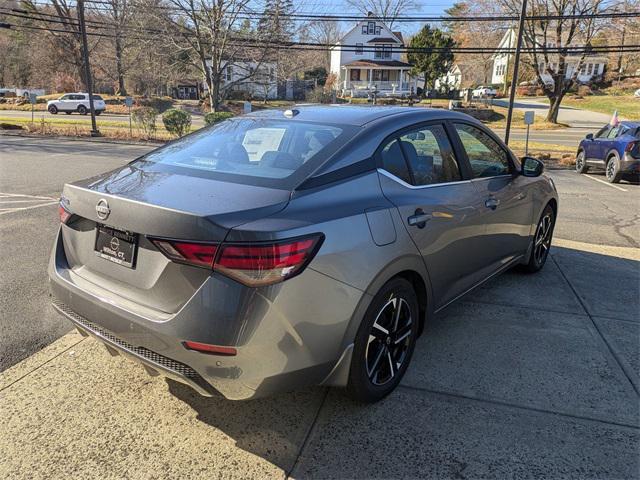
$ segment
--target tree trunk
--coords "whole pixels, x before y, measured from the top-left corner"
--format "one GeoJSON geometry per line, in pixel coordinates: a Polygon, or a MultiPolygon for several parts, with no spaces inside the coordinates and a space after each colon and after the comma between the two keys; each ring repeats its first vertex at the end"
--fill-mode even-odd
{"type": "Polygon", "coordinates": [[[558,123],[558,116],[561,103],[562,99],[562,96],[549,96],[550,106],[547,114],[546,121],[552,123],[558,123]]]}
{"type": "Polygon", "coordinates": [[[121,42],[120,33],[116,31],[115,46],[116,66],[116,70],[118,81],[118,94],[122,96],[126,96],[127,94],[124,82],[124,75],[122,61],[122,46],[121,42]]]}

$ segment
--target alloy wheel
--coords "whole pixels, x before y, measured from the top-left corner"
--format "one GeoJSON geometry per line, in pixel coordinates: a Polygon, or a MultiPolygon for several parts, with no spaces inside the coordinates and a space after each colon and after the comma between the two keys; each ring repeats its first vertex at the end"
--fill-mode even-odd
{"type": "Polygon", "coordinates": [[[372,384],[379,386],[391,381],[397,374],[406,359],[408,350],[411,343],[412,329],[412,320],[411,309],[405,299],[392,295],[379,312],[370,331],[365,353],[367,375],[372,384]]]}
{"type": "Polygon", "coordinates": [[[553,214],[547,213],[540,221],[536,231],[534,247],[534,258],[537,264],[540,265],[546,260],[550,247],[553,222],[552,215],[553,214]]]}
{"type": "Polygon", "coordinates": [[[584,165],[584,156],[581,152],[576,159],[576,169],[579,173],[581,171],[584,165]]]}
{"type": "Polygon", "coordinates": [[[616,166],[615,161],[614,159],[610,159],[606,167],[606,175],[608,180],[610,180],[615,177],[615,173],[616,166]]]}

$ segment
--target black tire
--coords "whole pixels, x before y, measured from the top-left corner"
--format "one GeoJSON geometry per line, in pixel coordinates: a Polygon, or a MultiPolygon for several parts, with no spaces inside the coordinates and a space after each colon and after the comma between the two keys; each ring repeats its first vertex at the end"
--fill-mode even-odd
{"type": "Polygon", "coordinates": [[[82,115],[86,115],[87,113],[87,108],[83,105],[79,105],[77,109],[78,113],[82,115]]]}
{"type": "Polygon", "coordinates": [[[347,388],[348,395],[356,401],[372,403],[380,400],[393,391],[401,380],[411,360],[419,330],[419,310],[417,296],[410,282],[402,278],[394,278],[385,284],[374,298],[367,311],[356,335],[347,388]]]}
{"type": "Polygon", "coordinates": [[[56,106],[54,105],[52,105],[48,107],[48,109],[49,113],[54,114],[54,115],[58,113],[58,110],[56,106]]]}
{"type": "Polygon", "coordinates": [[[575,163],[576,172],[580,174],[583,174],[588,172],[589,168],[586,164],[586,158],[585,153],[582,149],[578,154],[576,158],[576,165],[575,163]]]}
{"type": "Polygon", "coordinates": [[[608,159],[606,164],[605,171],[605,177],[609,183],[619,183],[622,177],[622,173],[620,171],[620,165],[619,160],[616,155],[611,155],[608,159]]]}
{"type": "Polygon", "coordinates": [[[547,205],[544,210],[536,227],[535,233],[532,241],[532,245],[529,259],[527,263],[522,266],[522,270],[527,273],[534,273],[540,271],[545,265],[551,246],[552,238],[555,225],[555,214],[551,205],[547,205]]]}

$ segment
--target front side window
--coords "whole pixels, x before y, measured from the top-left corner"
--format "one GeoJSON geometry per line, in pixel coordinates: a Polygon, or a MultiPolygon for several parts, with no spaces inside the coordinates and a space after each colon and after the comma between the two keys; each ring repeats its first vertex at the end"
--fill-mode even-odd
{"type": "Polygon", "coordinates": [[[611,128],[611,126],[609,125],[607,125],[603,127],[596,133],[595,138],[606,138],[611,128]]]}
{"type": "Polygon", "coordinates": [[[425,185],[452,182],[461,180],[460,170],[445,130],[441,125],[434,125],[418,129],[405,134],[400,137],[401,146],[413,175],[413,185],[425,185]]]}
{"type": "Polygon", "coordinates": [[[467,124],[459,124],[455,123],[455,128],[459,136],[468,157],[474,178],[480,178],[510,174],[510,167],[507,152],[494,140],[484,132],[477,128],[467,124]]]}
{"type": "Polygon", "coordinates": [[[607,138],[610,139],[615,139],[618,135],[621,129],[621,127],[617,126],[619,127],[615,127],[608,131],[607,138]]]}

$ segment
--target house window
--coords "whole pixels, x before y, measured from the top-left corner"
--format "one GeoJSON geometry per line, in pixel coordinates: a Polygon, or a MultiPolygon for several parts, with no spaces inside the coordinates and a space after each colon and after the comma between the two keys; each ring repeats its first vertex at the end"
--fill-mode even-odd
{"type": "Polygon", "coordinates": [[[356,43],[355,54],[358,55],[362,55],[363,53],[363,44],[361,43],[356,43]]]}
{"type": "Polygon", "coordinates": [[[374,70],[372,71],[373,75],[373,81],[389,81],[389,75],[390,71],[388,70],[374,70]]]}
{"type": "Polygon", "coordinates": [[[227,66],[225,70],[226,76],[226,80],[227,82],[231,82],[233,77],[233,70],[231,65],[227,66]]]}
{"type": "Polygon", "coordinates": [[[375,35],[380,35],[381,33],[381,28],[380,26],[376,26],[375,29],[375,35]]]}
{"type": "Polygon", "coordinates": [[[600,65],[598,64],[594,64],[593,73],[595,75],[599,75],[599,69],[600,65]]]}
{"type": "Polygon", "coordinates": [[[359,81],[360,79],[360,69],[351,69],[350,72],[350,81],[359,81]]]}
{"type": "Polygon", "coordinates": [[[389,45],[376,45],[374,51],[374,58],[379,59],[387,59],[391,58],[391,46],[389,45]]]}
{"type": "Polygon", "coordinates": [[[275,81],[275,69],[273,67],[269,67],[269,79],[271,82],[275,81]]]}
{"type": "Polygon", "coordinates": [[[368,25],[368,32],[366,32],[370,35],[375,35],[376,30],[376,26],[375,22],[368,22],[367,27],[368,25]]]}
{"type": "Polygon", "coordinates": [[[587,69],[587,75],[592,75],[593,71],[593,64],[589,63],[587,69]]]}
{"type": "Polygon", "coordinates": [[[586,68],[586,64],[582,64],[580,68],[579,73],[580,75],[584,75],[585,73],[586,68]]]}
{"type": "Polygon", "coordinates": [[[362,25],[362,32],[360,32],[364,35],[366,35],[368,32],[368,26],[366,25],[362,25]]]}

